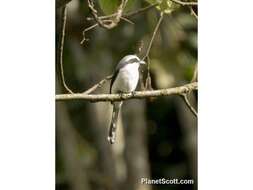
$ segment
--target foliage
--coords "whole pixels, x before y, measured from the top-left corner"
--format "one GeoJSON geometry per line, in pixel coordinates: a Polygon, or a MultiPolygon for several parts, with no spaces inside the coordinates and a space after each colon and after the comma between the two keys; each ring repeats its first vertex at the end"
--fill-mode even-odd
{"type": "MultiPolygon", "coordinates": [[[[109,15],[115,13],[117,9],[121,2],[121,0],[99,0],[99,5],[100,7],[106,15],[109,15]]],[[[134,3],[136,3],[136,0],[128,0],[128,1],[124,10],[125,12],[129,10],[133,7],[134,3]]]]}
{"type": "Polygon", "coordinates": [[[155,7],[158,9],[158,10],[166,14],[168,14],[172,13],[172,12],[180,7],[181,6],[169,0],[145,0],[151,4],[154,4],[159,3],[159,5],[155,7]]]}

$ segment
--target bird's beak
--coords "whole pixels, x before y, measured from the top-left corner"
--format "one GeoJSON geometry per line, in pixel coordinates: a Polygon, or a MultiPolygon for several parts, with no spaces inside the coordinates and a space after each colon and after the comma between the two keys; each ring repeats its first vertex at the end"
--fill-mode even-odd
{"type": "Polygon", "coordinates": [[[142,64],[146,64],[146,62],[142,60],[138,63],[142,64]]]}

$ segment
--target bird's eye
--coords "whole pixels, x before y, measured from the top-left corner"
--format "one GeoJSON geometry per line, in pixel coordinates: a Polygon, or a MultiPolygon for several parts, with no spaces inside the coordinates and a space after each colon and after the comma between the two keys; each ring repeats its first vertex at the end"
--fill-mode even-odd
{"type": "Polygon", "coordinates": [[[138,62],[140,61],[136,58],[133,58],[129,60],[128,63],[133,63],[138,62]]]}

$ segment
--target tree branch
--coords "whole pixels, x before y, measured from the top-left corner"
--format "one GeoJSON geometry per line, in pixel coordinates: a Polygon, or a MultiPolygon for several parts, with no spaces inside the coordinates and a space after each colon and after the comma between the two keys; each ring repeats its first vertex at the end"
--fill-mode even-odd
{"type": "Polygon", "coordinates": [[[192,113],[197,117],[198,117],[198,116],[197,112],[190,103],[187,96],[187,93],[185,93],[181,94],[181,95],[184,100],[184,101],[192,113]]]}
{"type": "Polygon", "coordinates": [[[60,94],[56,95],[56,101],[78,100],[83,100],[92,102],[107,101],[121,101],[131,99],[138,99],[150,97],[156,97],[174,95],[181,95],[189,92],[195,90],[199,89],[198,88],[197,82],[193,82],[195,83],[191,83],[178,87],[171,88],[158,90],[144,91],[137,91],[132,93],[118,94],[97,94],[91,95],[82,93],[68,94],[60,94]]]}
{"type": "Polygon", "coordinates": [[[114,75],[109,75],[111,76],[108,76],[104,79],[102,80],[98,83],[94,85],[90,88],[87,90],[82,93],[84,94],[89,94],[94,91],[98,88],[102,87],[102,86],[106,81],[110,80],[113,76],[114,75]]]}
{"type": "MultiPolygon", "coordinates": [[[[159,3],[155,3],[139,9],[138,10],[126,13],[121,16],[121,20],[124,16],[124,18],[128,18],[136,15],[149,10],[157,6],[158,4],[159,6],[159,3]]],[[[99,16],[99,18],[103,20],[105,19],[109,19],[117,15],[117,13],[113,13],[113,14],[103,16],[99,16]]],[[[94,20],[94,18],[88,17],[87,20],[94,20]]]]}
{"type": "Polygon", "coordinates": [[[124,14],[123,17],[129,17],[134,16],[141,13],[149,10],[157,6],[158,5],[160,4],[158,3],[154,3],[156,4],[152,4],[143,8],[141,8],[135,11],[124,14]]]}
{"type": "Polygon", "coordinates": [[[99,25],[100,26],[106,29],[110,29],[114,28],[118,24],[123,13],[123,11],[126,5],[128,0],[121,0],[121,3],[118,8],[116,12],[114,17],[110,19],[106,20],[102,20],[97,14],[97,10],[94,8],[94,4],[92,0],[87,0],[89,9],[90,9],[93,16],[96,21],[99,25]]]}
{"type": "Polygon", "coordinates": [[[189,6],[191,13],[198,21],[198,16],[196,12],[193,10],[192,6],[189,6]]]}
{"type": "Polygon", "coordinates": [[[198,2],[186,2],[179,0],[170,0],[173,2],[179,4],[183,6],[189,6],[198,5],[198,2]]]}
{"type": "Polygon", "coordinates": [[[61,30],[59,36],[59,40],[60,42],[57,47],[57,64],[60,64],[60,75],[62,84],[66,90],[70,93],[73,93],[67,85],[65,81],[64,73],[63,62],[63,50],[64,44],[65,30],[67,14],[67,8],[65,5],[62,9],[61,18],[60,18],[61,20],[60,24],[61,30]]]}
{"type": "MultiPolygon", "coordinates": [[[[114,13],[110,15],[100,16],[98,18],[97,14],[93,14],[93,18],[87,18],[87,20],[94,20],[94,18],[97,22],[93,25],[87,28],[83,31],[83,38],[81,42],[79,43],[83,44],[85,41],[89,40],[85,38],[85,33],[90,30],[96,28],[94,27],[98,26],[98,25],[103,27],[104,24],[108,23],[112,23],[113,17],[118,16],[116,15],[120,16],[118,21],[119,23],[120,19],[121,19],[132,24],[133,24],[132,22],[127,19],[128,18],[136,15],[151,9],[159,5],[159,3],[155,3],[155,4],[150,5],[143,8],[141,8],[135,11],[124,14],[118,15],[118,12],[114,13]],[[98,23],[100,22],[100,24],[98,23]],[[99,22],[98,21],[99,19],[99,22]]],[[[88,0],[88,5],[92,7],[89,9],[92,9],[96,12],[93,5],[92,5],[91,1],[88,0]]],[[[111,25],[109,28],[107,28],[107,25],[105,28],[110,29],[111,29],[111,25]]],[[[114,26],[112,27],[115,27],[118,23],[114,26]]]]}
{"type": "Polygon", "coordinates": [[[163,13],[161,13],[161,15],[154,30],[153,34],[151,39],[147,50],[145,56],[141,59],[144,60],[145,60],[148,56],[152,46],[155,36],[162,21],[163,17],[163,13]]]}
{"type": "Polygon", "coordinates": [[[162,12],[160,16],[160,17],[157,23],[152,36],[148,46],[148,48],[146,52],[146,53],[142,59],[143,60],[145,60],[147,57],[147,76],[145,84],[145,88],[149,90],[153,89],[152,88],[151,82],[150,71],[150,64],[149,55],[153,42],[159,27],[163,19],[164,14],[162,12]]]}
{"type": "Polygon", "coordinates": [[[81,42],[79,43],[81,44],[85,43],[83,42],[90,40],[85,37],[85,33],[89,31],[90,30],[91,30],[99,25],[97,24],[99,23],[95,23],[95,24],[89,27],[84,29],[82,35],[83,33],[83,38],[81,42]]]}

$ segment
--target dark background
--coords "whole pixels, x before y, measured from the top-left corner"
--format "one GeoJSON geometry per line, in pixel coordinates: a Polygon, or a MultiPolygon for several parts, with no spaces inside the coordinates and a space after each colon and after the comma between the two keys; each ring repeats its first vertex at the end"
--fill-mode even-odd
{"type": "MultiPolygon", "coordinates": [[[[146,190],[155,189],[159,190],[168,189],[174,190],[197,189],[197,120],[179,96],[170,96],[149,99],[131,100],[125,102],[122,109],[122,117],[119,122],[116,144],[111,146],[107,140],[107,136],[112,108],[109,102],[91,103],[82,101],[62,102],[56,102],[56,189],[61,190],[102,189],[136,189],[146,190]],[[194,185],[141,185],[140,181],[143,176],[152,179],[164,178],[169,179],[194,179],[194,185]]],[[[90,40],[81,45],[82,35],[83,30],[95,22],[85,20],[90,16],[86,1],[72,0],[68,5],[65,41],[63,55],[63,63],[66,83],[75,92],[82,92],[112,73],[119,60],[125,55],[137,53],[137,48],[141,40],[144,45],[140,55],[144,54],[156,24],[159,18],[159,10],[154,8],[129,19],[136,24],[132,25],[123,21],[114,29],[108,30],[98,27],[86,33],[90,40]]],[[[185,84],[191,81],[197,59],[197,19],[191,15],[188,7],[180,7],[171,13],[165,15],[151,49],[150,56],[150,69],[153,89],[168,88],[185,84]]],[[[135,10],[148,5],[146,1],[136,1],[127,11],[135,10]]],[[[59,71],[57,68],[56,83],[57,94],[66,93],[59,80],[59,71]]],[[[94,93],[109,93],[109,83],[100,88],[94,93]]],[[[195,108],[198,94],[191,94],[190,100],[195,108]]],[[[56,9],[58,15],[61,9],[56,9]]],[[[56,19],[56,29],[59,24],[56,19]]],[[[145,68],[141,70],[145,75],[145,68]]]]}

